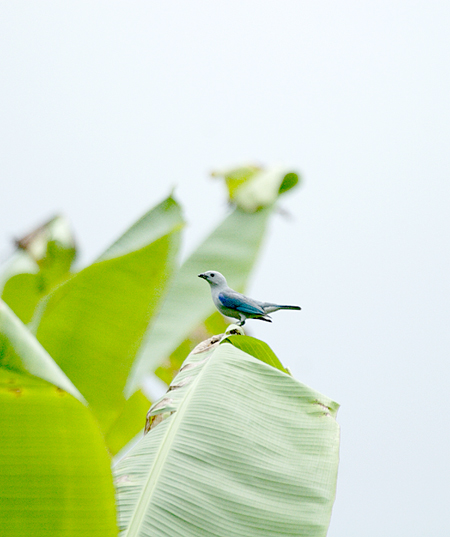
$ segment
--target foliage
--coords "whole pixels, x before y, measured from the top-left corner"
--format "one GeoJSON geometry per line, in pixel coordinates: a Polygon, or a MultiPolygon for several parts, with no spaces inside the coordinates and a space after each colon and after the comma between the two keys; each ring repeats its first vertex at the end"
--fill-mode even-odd
{"type": "Polygon", "coordinates": [[[82,397],[70,381],[9,308],[0,300],[0,428],[2,435],[0,446],[0,527],[4,536],[93,536],[104,537],[116,535],[115,504],[109,456],[93,415],[85,405],[82,397]]]}
{"type": "MultiPolygon", "coordinates": [[[[79,272],[52,292],[40,314],[40,319],[37,329],[37,338],[80,390],[89,403],[113,452],[123,447],[118,440],[114,425],[129,405],[133,405],[134,415],[142,415],[148,407],[148,400],[141,394],[127,403],[123,391],[136,352],[140,345],[150,320],[160,308],[167,286],[175,267],[180,240],[180,231],[183,225],[180,207],[174,199],[169,197],[142,218],[94,263],[79,272]]],[[[128,434],[122,439],[126,444],[141,428],[138,422],[132,421],[122,426],[121,435],[124,426],[128,428],[128,434]]]]}
{"type": "MultiPolygon", "coordinates": [[[[151,404],[142,389],[148,375],[156,374],[169,385],[187,356],[199,342],[226,329],[224,319],[215,311],[208,292],[196,275],[212,267],[225,273],[231,286],[243,291],[260,249],[269,218],[279,195],[296,185],[299,176],[286,170],[249,167],[223,173],[232,206],[231,212],[179,268],[178,255],[184,221],[179,203],[171,195],[149,211],[92,264],[75,272],[76,245],[65,220],[58,216],[17,242],[18,249],[0,275],[0,426],[6,434],[0,449],[0,525],[7,535],[116,535],[115,512],[110,457],[125,449],[143,426],[142,418],[151,404]]],[[[208,362],[187,374],[201,354],[192,352],[159,408],[152,406],[152,430],[117,468],[121,526],[134,522],[127,535],[148,535],[145,519],[154,507],[147,497],[155,498],[160,493],[175,497],[178,486],[172,465],[166,467],[172,479],[146,482],[155,449],[172,456],[172,440],[179,443],[182,429],[187,426],[188,442],[203,454],[196,463],[205,465],[213,457],[216,478],[237,480],[228,491],[228,507],[223,502],[224,490],[214,491],[199,480],[197,493],[185,487],[182,495],[196,494],[220,522],[224,520],[223,506],[235,509],[228,535],[241,534],[239,518],[250,524],[256,514],[291,536],[298,519],[292,517],[290,499],[300,485],[289,483],[287,466],[295,467],[304,483],[309,507],[299,508],[303,522],[319,527],[317,535],[326,527],[334,495],[337,453],[336,405],[290,378],[272,350],[262,341],[228,332],[219,347],[208,350],[208,362]],[[318,464],[328,468],[327,480],[299,463],[308,450],[317,450],[318,464]],[[280,483],[271,490],[273,500],[286,506],[277,514],[263,506],[262,490],[277,479],[280,483]],[[281,440],[269,445],[264,432],[270,413],[285,415],[286,421],[274,424],[274,432],[281,440]],[[237,443],[243,447],[240,471],[228,465],[232,453],[219,450],[223,440],[230,449],[237,443]],[[129,460],[146,486],[133,484],[132,501],[121,499],[129,484],[129,460]],[[206,425],[217,427],[209,456],[202,435],[206,425]],[[245,467],[266,477],[259,483],[245,475],[245,467]],[[249,420],[259,422],[250,439],[247,434],[249,420]],[[190,422],[194,400],[203,410],[190,422]],[[254,448],[273,458],[255,461],[254,448]],[[290,434],[305,436],[296,444],[290,434]],[[171,438],[159,438],[167,428],[171,438]],[[157,421],[174,411],[155,428],[157,421]],[[215,505],[215,491],[222,507],[215,505]],[[274,474],[265,471],[280,466],[274,474]],[[212,375],[209,389],[204,383],[212,375]],[[231,439],[231,424],[236,436],[231,439]]],[[[185,504],[179,534],[172,528],[169,535],[211,534],[203,523],[206,511],[194,522],[185,504]],[[200,533],[189,533],[194,525],[200,533]]],[[[184,484],[195,478],[197,465],[189,465],[186,452],[178,462],[183,468],[182,477],[184,484]]],[[[151,535],[168,535],[160,528],[152,527],[151,535]]],[[[174,506],[168,508],[172,516],[179,517],[174,506]]]]}
{"type": "Polygon", "coordinates": [[[16,255],[9,268],[9,276],[4,285],[2,297],[10,306],[24,323],[30,322],[39,301],[44,297],[56,286],[70,277],[70,270],[76,255],[75,244],[68,223],[65,218],[58,216],[53,218],[26,236],[16,241],[18,249],[22,255],[16,255]]]}
{"type": "MultiPolygon", "coordinates": [[[[327,530],[334,498],[338,457],[338,427],[335,420],[337,405],[327,398],[303,385],[285,373],[242,351],[225,339],[221,344],[213,344],[201,351],[194,351],[187,359],[165,395],[153,405],[149,413],[150,431],[115,468],[119,507],[119,524],[127,537],[164,536],[196,537],[213,535],[217,537],[295,535],[324,536],[327,530]]],[[[254,351],[263,343],[253,339],[254,351]]],[[[232,336],[236,341],[247,336],[232,336]]]]}

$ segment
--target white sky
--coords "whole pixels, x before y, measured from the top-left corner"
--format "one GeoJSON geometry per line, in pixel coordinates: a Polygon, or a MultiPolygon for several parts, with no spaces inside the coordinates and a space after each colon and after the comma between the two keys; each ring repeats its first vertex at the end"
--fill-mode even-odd
{"type": "Polygon", "coordinates": [[[184,252],[194,247],[226,212],[223,187],[206,176],[212,168],[249,161],[286,164],[303,172],[304,186],[281,203],[294,218],[292,222],[276,215],[248,294],[260,299],[301,304],[302,312],[276,312],[273,325],[252,322],[252,334],[267,341],[298,379],[340,402],[341,466],[329,537],[414,537],[450,535],[449,502],[449,420],[446,408],[449,390],[449,339],[450,115],[450,4],[446,2],[217,1],[163,2],[22,2],[15,0],[0,3],[0,256],[8,254],[10,241],[58,211],[70,217],[87,263],[142,213],[166,196],[174,184],[188,220],[184,252]]]}

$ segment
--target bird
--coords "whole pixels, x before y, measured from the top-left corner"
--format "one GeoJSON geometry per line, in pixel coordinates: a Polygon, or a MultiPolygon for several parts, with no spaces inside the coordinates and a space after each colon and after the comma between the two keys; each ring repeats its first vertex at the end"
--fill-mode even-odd
{"type": "Polygon", "coordinates": [[[256,319],[268,322],[273,322],[268,314],[282,309],[291,310],[301,310],[300,306],[282,305],[266,302],[261,302],[250,298],[228,287],[226,279],[220,272],[214,271],[208,271],[197,275],[201,278],[204,279],[210,284],[212,297],[214,303],[219,312],[225,316],[239,319],[238,325],[243,326],[247,319],[256,319]]]}

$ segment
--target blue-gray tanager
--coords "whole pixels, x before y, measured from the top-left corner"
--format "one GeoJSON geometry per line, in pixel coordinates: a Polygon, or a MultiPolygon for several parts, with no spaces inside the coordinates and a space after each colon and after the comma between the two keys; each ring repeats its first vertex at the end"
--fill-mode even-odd
{"type": "Polygon", "coordinates": [[[240,319],[239,326],[243,326],[247,319],[257,319],[269,322],[272,322],[268,314],[282,309],[295,310],[300,310],[300,306],[280,305],[271,303],[256,301],[237,292],[228,287],[225,277],[220,273],[216,271],[208,271],[197,276],[204,279],[210,284],[212,297],[214,303],[219,312],[225,316],[240,319]]]}

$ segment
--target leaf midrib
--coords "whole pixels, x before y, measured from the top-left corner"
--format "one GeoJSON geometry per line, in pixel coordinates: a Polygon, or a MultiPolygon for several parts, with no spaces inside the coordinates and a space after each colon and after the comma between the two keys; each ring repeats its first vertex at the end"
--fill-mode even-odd
{"type": "Polygon", "coordinates": [[[149,504],[156,487],[159,478],[171,448],[174,439],[188,407],[196,386],[199,382],[205,370],[211,361],[211,357],[203,365],[194,381],[187,387],[187,392],[176,412],[170,417],[171,421],[165,433],[164,437],[160,440],[160,444],[150,471],[130,521],[124,537],[129,537],[138,536],[149,504]]]}

